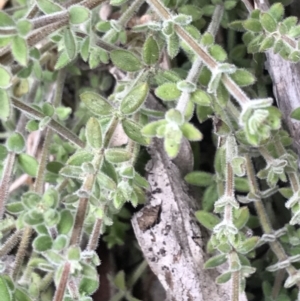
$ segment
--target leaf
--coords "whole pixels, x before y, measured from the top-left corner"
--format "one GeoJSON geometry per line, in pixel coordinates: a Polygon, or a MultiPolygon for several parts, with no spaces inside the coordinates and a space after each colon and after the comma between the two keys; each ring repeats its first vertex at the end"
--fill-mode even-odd
{"type": "Polygon", "coordinates": [[[214,175],[210,173],[199,171],[194,171],[189,173],[184,177],[184,178],[186,182],[192,185],[200,186],[203,187],[207,187],[213,184],[214,182],[214,175]]]}
{"type": "Polygon", "coordinates": [[[179,98],[181,94],[181,93],[180,89],[179,91],[176,84],[174,83],[164,83],[156,88],[155,91],[155,95],[161,99],[165,101],[168,101],[175,100],[179,98]]]}
{"type": "Polygon", "coordinates": [[[233,222],[236,228],[240,230],[241,229],[246,225],[250,217],[250,215],[248,207],[245,206],[238,209],[235,209],[233,215],[233,222]]]}
{"type": "Polygon", "coordinates": [[[82,42],[81,46],[80,51],[81,56],[84,61],[87,62],[90,52],[90,37],[86,37],[82,42]]]}
{"type": "Polygon", "coordinates": [[[18,214],[22,212],[23,212],[24,208],[23,204],[21,203],[23,202],[13,202],[6,204],[6,207],[5,207],[8,212],[12,214],[18,214]]]}
{"type": "Polygon", "coordinates": [[[277,23],[275,19],[268,13],[261,13],[260,16],[260,20],[261,24],[265,30],[272,33],[272,32],[276,31],[277,27],[277,23]]]}
{"type": "Polygon", "coordinates": [[[196,108],[196,111],[197,117],[200,123],[202,123],[208,119],[208,118],[214,114],[214,112],[212,108],[207,106],[199,106],[199,104],[196,108]]]}
{"type": "Polygon", "coordinates": [[[113,111],[113,107],[107,102],[107,100],[95,92],[87,91],[80,94],[80,98],[85,104],[90,111],[96,115],[102,116],[106,116],[111,115],[113,111]]]}
{"type": "Polygon", "coordinates": [[[291,113],[290,117],[297,120],[300,120],[300,107],[295,109],[291,112],[291,113]]]}
{"type": "Polygon", "coordinates": [[[28,20],[24,19],[17,21],[17,29],[20,35],[25,36],[29,33],[32,28],[32,23],[28,20]]]}
{"type": "Polygon", "coordinates": [[[131,119],[123,119],[122,124],[123,129],[127,136],[134,141],[140,144],[144,145],[148,145],[149,143],[149,139],[145,138],[141,133],[142,127],[141,125],[135,122],[131,119]]]}
{"type": "Polygon", "coordinates": [[[124,149],[118,148],[110,148],[105,151],[105,159],[111,163],[117,164],[118,163],[122,163],[130,160],[131,158],[131,153],[130,153],[124,149]]]}
{"type": "Polygon", "coordinates": [[[195,21],[200,20],[203,14],[201,8],[195,5],[186,4],[188,5],[181,5],[177,8],[179,13],[191,16],[193,21],[195,21]]]}
{"type": "Polygon", "coordinates": [[[256,236],[252,236],[254,237],[251,237],[242,242],[240,246],[238,248],[238,252],[242,254],[247,254],[253,250],[256,246],[258,243],[260,239],[260,237],[256,236]]]}
{"type": "Polygon", "coordinates": [[[56,3],[52,1],[48,0],[37,0],[36,2],[40,10],[47,15],[48,14],[50,14],[62,11],[63,9],[63,7],[56,3]]]}
{"type": "Polygon", "coordinates": [[[157,131],[157,130],[160,126],[165,125],[167,124],[166,120],[162,119],[163,120],[154,121],[149,123],[142,128],[141,132],[144,136],[148,137],[152,137],[156,135],[157,131]]]}
{"type": "Polygon", "coordinates": [[[0,87],[1,89],[5,89],[9,87],[10,85],[11,77],[12,77],[10,72],[4,67],[0,65],[0,87]]]}
{"type": "Polygon", "coordinates": [[[250,19],[245,20],[243,23],[243,27],[247,30],[257,33],[261,32],[263,29],[261,24],[259,20],[250,18],[250,19]]]}
{"type": "Polygon", "coordinates": [[[250,188],[249,187],[249,183],[247,178],[243,178],[235,177],[234,181],[235,183],[235,187],[237,191],[244,192],[249,192],[250,188]]]}
{"type": "Polygon", "coordinates": [[[69,165],[80,166],[84,163],[87,162],[91,162],[94,156],[90,151],[86,150],[78,150],[78,151],[69,157],[69,158],[66,163],[66,165],[69,165]]]}
{"type": "Polygon", "coordinates": [[[0,28],[13,28],[15,27],[15,23],[13,19],[6,13],[4,11],[0,11],[0,28]]]}
{"type": "Polygon", "coordinates": [[[153,36],[149,36],[146,40],[143,46],[143,51],[142,53],[144,62],[148,65],[153,65],[157,63],[159,59],[160,54],[159,52],[159,48],[157,42],[153,36]]]}
{"type": "Polygon", "coordinates": [[[81,251],[79,246],[70,246],[67,252],[67,259],[70,260],[79,261],[80,259],[80,255],[81,251]]]}
{"type": "Polygon", "coordinates": [[[68,55],[67,52],[68,51],[63,50],[65,51],[62,51],[58,58],[54,68],[56,69],[54,70],[58,70],[64,67],[70,62],[71,62],[71,60],[68,55]]]}
{"type": "Polygon", "coordinates": [[[131,72],[135,72],[140,70],[144,67],[143,66],[139,58],[135,55],[129,51],[125,50],[114,50],[110,52],[110,56],[113,63],[116,67],[124,71],[131,72]]]}
{"type": "Polygon", "coordinates": [[[59,174],[68,178],[81,179],[85,178],[84,177],[84,173],[81,167],[77,166],[66,166],[62,168],[59,173],[61,173],[59,174]]]}
{"type": "Polygon", "coordinates": [[[103,141],[102,140],[102,134],[100,125],[97,119],[93,117],[91,117],[88,121],[86,126],[86,130],[85,132],[88,145],[93,148],[99,150],[102,148],[103,141]]]}
{"type": "Polygon", "coordinates": [[[171,59],[172,59],[179,53],[180,47],[180,41],[178,35],[175,33],[171,34],[173,35],[167,37],[167,52],[171,59]]]}
{"type": "Polygon", "coordinates": [[[22,135],[16,132],[15,132],[8,138],[6,144],[8,151],[17,153],[21,153],[24,149],[25,147],[25,141],[22,135]]]}
{"type": "Polygon", "coordinates": [[[4,161],[7,156],[8,152],[6,147],[4,145],[0,144],[0,161],[4,161]]]}
{"type": "Polygon", "coordinates": [[[250,85],[252,85],[256,80],[255,76],[250,72],[244,69],[239,69],[234,73],[229,76],[238,84],[238,85],[242,87],[250,85]]]}
{"type": "Polygon", "coordinates": [[[199,210],[200,211],[196,211],[195,215],[199,223],[209,230],[213,230],[216,225],[220,223],[220,219],[215,215],[211,213],[205,211],[199,210]]]}
{"type": "Polygon", "coordinates": [[[77,46],[76,39],[72,30],[68,29],[66,29],[65,28],[63,37],[64,39],[64,49],[65,49],[69,59],[72,60],[76,57],[77,51],[77,46]]]}
{"type": "Polygon", "coordinates": [[[190,123],[186,122],[180,128],[184,136],[190,141],[199,141],[203,139],[203,135],[202,134],[195,126],[190,123]]]}
{"type": "Polygon", "coordinates": [[[6,279],[7,279],[8,276],[2,275],[0,275],[0,293],[2,300],[8,301],[12,301],[14,300],[12,294],[12,292],[9,287],[6,279]]]}
{"type": "Polygon", "coordinates": [[[210,106],[212,101],[211,96],[205,91],[198,89],[196,91],[191,94],[190,100],[194,102],[196,104],[202,106],[210,106]]]}
{"type": "Polygon", "coordinates": [[[164,148],[169,157],[169,158],[173,159],[174,158],[178,155],[180,148],[180,143],[175,142],[173,138],[171,137],[166,137],[164,140],[164,148]]]}
{"type": "Polygon", "coordinates": [[[216,278],[216,283],[219,284],[223,284],[227,282],[231,279],[232,272],[226,272],[220,275],[216,278]]]}
{"type": "Polygon", "coordinates": [[[15,36],[12,41],[12,53],[14,58],[20,65],[25,66],[27,65],[28,57],[28,48],[27,43],[25,39],[19,36],[15,36]]]}
{"type": "Polygon", "coordinates": [[[269,14],[277,21],[281,21],[284,15],[284,8],[282,4],[283,3],[276,3],[272,5],[268,11],[269,14]]]}
{"type": "Polygon", "coordinates": [[[210,258],[210,259],[205,262],[204,267],[206,269],[214,268],[221,265],[227,261],[227,255],[225,254],[221,254],[214,256],[210,258]]]}
{"type": "Polygon", "coordinates": [[[32,243],[33,247],[36,252],[43,252],[47,250],[51,249],[52,245],[52,240],[50,236],[46,235],[40,235],[34,239],[32,243]]]}
{"type": "Polygon", "coordinates": [[[210,46],[208,50],[209,54],[215,59],[219,62],[223,62],[227,59],[227,55],[226,51],[219,45],[215,44],[211,46],[210,46]]]}
{"type": "Polygon", "coordinates": [[[147,83],[139,83],[128,93],[122,101],[120,107],[122,113],[128,115],[128,114],[132,114],[137,111],[144,102],[146,99],[149,92],[149,87],[147,83]]]}
{"type": "Polygon", "coordinates": [[[31,297],[28,294],[25,289],[21,288],[16,288],[15,293],[15,295],[16,301],[32,301],[31,297]]]}
{"type": "Polygon", "coordinates": [[[32,177],[34,177],[37,175],[38,167],[38,161],[33,157],[27,154],[20,154],[18,157],[18,162],[25,173],[26,173],[32,177]]]}
{"type": "Polygon", "coordinates": [[[99,171],[97,175],[97,178],[100,188],[104,188],[111,191],[115,191],[117,187],[117,185],[114,181],[113,179],[112,179],[104,173],[100,171],[99,171]]]}
{"type": "Polygon", "coordinates": [[[79,290],[80,294],[85,295],[91,295],[98,289],[99,285],[99,281],[97,280],[84,277],[83,277],[80,282],[79,286],[79,290]]]}
{"type": "Polygon", "coordinates": [[[61,217],[59,222],[57,226],[58,233],[61,234],[68,234],[72,228],[73,227],[73,223],[74,219],[72,213],[68,210],[64,209],[66,210],[62,210],[60,216],[61,214],[61,217]]]}
{"type": "MultiPolygon", "coordinates": [[[[0,87],[0,120],[5,121],[7,121],[10,116],[11,112],[10,99],[7,92],[4,89],[3,91],[0,87]]],[[[0,71],[1,73],[1,69],[0,71]]],[[[0,80],[1,82],[1,78],[0,80]]]]}
{"type": "Polygon", "coordinates": [[[83,23],[89,19],[90,15],[90,11],[86,8],[82,6],[78,5],[74,5],[69,8],[69,20],[71,24],[76,25],[83,23]]]}
{"type": "Polygon", "coordinates": [[[125,278],[125,274],[123,270],[122,270],[118,272],[114,279],[114,283],[117,288],[124,291],[126,288],[125,278]]]}

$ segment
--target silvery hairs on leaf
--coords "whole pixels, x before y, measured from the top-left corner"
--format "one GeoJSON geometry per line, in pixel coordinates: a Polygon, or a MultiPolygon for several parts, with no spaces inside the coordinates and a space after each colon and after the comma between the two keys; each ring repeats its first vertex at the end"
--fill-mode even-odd
{"type": "MultiPolygon", "coordinates": [[[[136,237],[147,261],[150,267],[162,284],[168,296],[166,300],[183,301],[201,301],[212,300],[217,301],[230,300],[230,282],[220,286],[214,283],[218,273],[216,270],[203,270],[204,263],[208,258],[204,251],[205,245],[203,236],[205,232],[201,230],[194,217],[194,213],[196,210],[196,201],[189,195],[185,184],[178,168],[167,156],[163,149],[162,142],[154,138],[149,150],[152,159],[147,163],[148,177],[152,192],[149,194],[146,206],[134,216],[132,222],[136,237]]],[[[246,296],[241,296],[240,300],[246,301],[246,296]]]]}

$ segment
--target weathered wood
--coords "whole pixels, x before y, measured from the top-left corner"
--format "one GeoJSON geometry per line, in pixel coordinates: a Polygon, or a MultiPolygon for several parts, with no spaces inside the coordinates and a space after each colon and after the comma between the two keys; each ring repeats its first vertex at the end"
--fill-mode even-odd
{"type": "MultiPolygon", "coordinates": [[[[148,197],[148,201],[144,208],[134,216],[132,222],[134,230],[140,246],[148,262],[150,267],[157,276],[167,293],[167,300],[178,301],[205,301],[210,300],[219,301],[230,300],[230,283],[221,286],[215,285],[215,279],[219,273],[215,270],[203,270],[204,263],[208,258],[205,252],[205,243],[207,239],[205,231],[201,231],[195,219],[194,214],[197,209],[196,202],[189,194],[188,190],[176,165],[168,158],[163,149],[161,141],[154,140],[150,148],[150,152],[152,159],[147,165],[148,175],[148,179],[152,190],[148,197]]],[[[246,300],[245,295],[239,300],[246,300]]]]}

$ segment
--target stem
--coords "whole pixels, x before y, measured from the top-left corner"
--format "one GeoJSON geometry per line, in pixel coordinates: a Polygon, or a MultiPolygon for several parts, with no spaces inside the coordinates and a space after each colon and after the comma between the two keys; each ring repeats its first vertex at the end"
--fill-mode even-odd
{"type": "Polygon", "coordinates": [[[16,255],[14,267],[12,273],[12,279],[15,280],[16,280],[17,277],[22,265],[30,239],[33,231],[32,228],[27,226],[24,230],[20,244],[16,255]]]}
{"type": "MultiPolygon", "coordinates": [[[[247,153],[245,156],[246,162],[247,177],[249,182],[250,192],[257,196],[257,198],[254,204],[258,217],[264,233],[269,234],[273,234],[274,232],[270,223],[267,213],[265,209],[262,201],[259,196],[259,189],[257,184],[253,165],[250,157],[247,153]]],[[[269,244],[272,250],[277,257],[279,261],[284,261],[289,259],[285,252],[280,242],[276,239],[275,241],[269,242],[269,244]]],[[[290,265],[286,268],[289,275],[293,275],[297,273],[297,271],[294,266],[290,265]]],[[[298,288],[300,288],[300,280],[297,283],[298,288]]]]}
{"type": "Polygon", "coordinates": [[[232,286],[231,297],[231,301],[239,301],[240,277],[240,273],[237,271],[232,273],[232,286]]]}
{"type": "Polygon", "coordinates": [[[2,179],[0,185],[0,220],[2,220],[5,211],[5,207],[9,193],[9,189],[11,181],[11,179],[14,167],[16,157],[16,153],[10,152],[7,157],[5,161],[5,165],[4,167],[2,179]]]}
{"type": "MultiPolygon", "coordinates": [[[[188,32],[179,25],[175,25],[174,28],[177,33],[181,39],[185,41],[198,57],[202,59],[204,64],[214,73],[217,68],[218,68],[218,64],[212,56],[210,56],[206,50],[202,48],[196,40],[188,34],[188,32]]],[[[227,75],[223,74],[221,79],[224,85],[230,93],[239,103],[242,106],[246,104],[251,101],[248,97],[232,79],[227,75]]],[[[172,16],[166,7],[162,4],[160,0],[147,0],[147,2],[156,12],[163,20],[171,20],[172,16]]]]}
{"type": "MultiPolygon", "coordinates": [[[[132,17],[139,9],[141,6],[145,1],[146,0],[135,0],[121,16],[118,21],[118,25],[122,26],[120,27],[125,27],[128,22],[132,17]]],[[[107,33],[105,33],[102,39],[109,42],[113,36],[115,32],[115,30],[114,29],[110,29],[107,33]]]]}
{"type": "MultiPolygon", "coordinates": [[[[52,119],[49,123],[48,126],[60,135],[78,147],[83,148],[85,144],[82,140],[80,140],[77,136],[62,125],[56,121],[52,119]]],[[[22,102],[19,100],[12,97],[11,99],[12,105],[21,111],[34,118],[35,119],[40,120],[44,118],[45,116],[44,114],[22,102]]]]}
{"type": "Polygon", "coordinates": [[[56,288],[55,294],[53,300],[54,301],[62,301],[64,296],[67,285],[68,280],[71,268],[71,264],[68,262],[67,261],[64,265],[61,277],[59,283],[56,288]]]}
{"type": "Polygon", "coordinates": [[[93,227],[93,229],[90,237],[89,240],[88,244],[86,248],[87,251],[91,251],[96,250],[96,249],[98,245],[100,234],[102,222],[102,219],[97,218],[93,227]]]}
{"type": "Polygon", "coordinates": [[[8,254],[16,245],[20,239],[21,236],[23,231],[21,230],[17,230],[8,238],[2,246],[0,250],[0,257],[1,257],[8,254]]]}

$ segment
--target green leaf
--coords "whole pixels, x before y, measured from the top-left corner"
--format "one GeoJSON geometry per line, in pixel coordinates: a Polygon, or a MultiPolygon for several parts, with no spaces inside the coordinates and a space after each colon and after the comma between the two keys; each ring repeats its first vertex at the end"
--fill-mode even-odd
{"type": "Polygon", "coordinates": [[[234,182],[235,180],[235,187],[237,191],[244,192],[249,192],[249,183],[247,178],[245,178],[235,177],[234,182]]]}
{"type": "Polygon", "coordinates": [[[33,247],[36,252],[43,252],[47,250],[51,249],[52,245],[52,240],[50,236],[46,235],[39,235],[39,236],[35,238],[32,244],[33,244],[33,247]]]}
{"type": "Polygon", "coordinates": [[[93,153],[87,150],[78,150],[77,152],[70,156],[66,163],[68,165],[80,166],[84,163],[87,162],[91,162],[94,156],[93,153]]]}
{"type": "Polygon", "coordinates": [[[59,173],[61,173],[59,174],[68,178],[81,179],[85,178],[84,177],[84,173],[81,167],[77,166],[66,166],[62,168],[59,173]]]}
{"type": "Polygon", "coordinates": [[[84,277],[83,277],[80,282],[79,286],[79,290],[80,294],[85,295],[91,295],[98,289],[99,285],[99,281],[97,280],[84,277]]]}
{"type": "Polygon", "coordinates": [[[242,87],[252,85],[256,80],[255,76],[250,72],[244,69],[239,69],[234,73],[229,76],[238,84],[238,85],[242,87]]]}
{"type": "Polygon", "coordinates": [[[199,141],[203,139],[203,135],[202,134],[195,126],[190,123],[186,122],[180,128],[184,136],[190,141],[199,141]]]}
{"type": "Polygon", "coordinates": [[[135,55],[129,51],[125,50],[114,50],[110,52],[110,56],[113,63],[116,67],[124,71],[131,72],[135,72],[140,70],[144,67],[143,66],[139,58],[135,55]]]}
{"type": "Polygon", "coordinates": [[[21,203],[23,202],[14,202],[6,204],[6,209],[9,213],[14,214],[18,214],[22,212],[23,212],[24,208],[23,204],[21,203]]]}
{"type": "Polygon", "coordinates": [[[57,229],[59,234],[68,234],[73,227],[74,218],[73,217],[72,213],[68,210],[63,210],[60,215],[61,215],[60,221],[59,222],[57,226],[57,229]]]}
{"type": "Polygon", "coordinates": [[[277,3],[273,4],[270,8],[268,12],[276,21],[281,21],[284,15],[284,8],[282,4],[283,3],[277,3]]]}
{"type": "Polygon", "coordinates": [[[178,143],[171,137],[166,137],[164,140],[164,148],[169,157],[169,158],[173,159],[174,158],[178,155],[180,148],[180,143],[178,143]]]}
{"type": "Polygon", "coordinates": [[[225,254],[220,254],[215,256],[210,258],[210,259],[205,262],[204,267],[206,269],[214,268],[221,265],[227,261],[227,255],[225,254]]]}
{"type": "Polygon", "coordinates": [[[90,37],[86,37],[82,42],[81,46],[80,51],[81,56],[84,61],[87,62],[90,52],[90,37]]]}
{"type": "Polygon", "coordinates": [[[260,239],[260,237],[256,236],[252,236],[254,237],[251,237],[242,242],[240,246],[238,248],[238,252],[242,254],[247,254],[253,250],[256,246],[260,239]]]}
{"type": "Polygon", "coordinates": [[[48,0],[37,0],[36,2],[40,10],[47,15],[50,14],[62,11],[63,9],[63,7],[56,3],[52,1],[48,0]]]}
{"type": "Polygon", "coordinates": [[[11,77],[12,77],[10,72],[4,67],[0,65],[0,87],[1,89],[5,89],[9,87],[10,85],[11,77]]]}
{"type": "Polygon", "coordinates": [[[150,141],[149,140],[149,139],[144,137],[141,132],[142,128],[142,126],[131,119],[123,119],[122,124],[123,129],[127,136],[132,140],[140,144],[144,145],[148,145],[150,141]]]}
{"type": "Polygon", "coordinates": [[[64,48],[70,60],[72,60],[76,57],[77,51],[77,46],[76,39],[72,30],[68,29],[66,29],[65,28],[63,38],[64,36],[64,48]]]}
{"type": "Polygon", "coordinates": [[[157,42],[153,36],[149,36],[146,40],[143,46],[143,51],[142,53],[144,62],[148,65],[153,65],[157,63],[159,59],[160,54],[159,52],[159,48],[157,42]]]}
{"type": "Polygon", "coordinates": [[[90,16],[90,11],[86,8],[82,6],[78,5],[74,5],[69,8],[69,20],[71,24],[76,25],[80,24],[88,20],[90,16]]]}
{"type": "Polygon", "coordinates": [[[291,113],[290,117],[297,120],[300,120],[300,107],[295,109],[291,112],[291,113]]]}
{"type": "Polygon", "coordinates": [[[212,108],[207,106],[199,106],[199,104],[196,108],[196,111],[197,117],[200,123],[202,123],[208,119],[208,118],[214,114],[214,112],[212,108]]]}
{"type": "MultiPolygon", "coordinates": [[[[8,94],[5,90],[0,89],[0,120],[5,121],[7,121],[10,116],[11,112],[10,100],[8,94]]],[[[1,82],[1,78],[0,80],[1,82]]]]}
{"type": "Polygon", "coordinates": [[[31,297],[28,294],[25,289],[21,288],[16,288],[15,293],[15,295],[16,301],[32,301],[31,297]]]}
{"type": "Polygon", "coordinates": [[[175,123],[177,125],[182,125],[184,121],[184,118],[182,114],[179,110],[173,108],[169,110],[165,113],[165,119],[170,123],[175,123]]]}
{"type": "Polygon", "coordinates": [[[141,132],[144,136],[148,137],[152,137],[156,135],[157,131],[157,130],[160,126],[168,124],[167,123],[167,121],[163,119],[162,120],[154,121],[149,123],[142,128],[141,132]]]}
{"type": "Polygon", "coordinates": [[[247,30],[257,33],[262,31],[263,29],[261,24],[259,20],[255,19],[248,19],[243,22],[243,27],[247,30]]]}
{"type": "Polygon", "coordinates": [[[2,300],[8,301],[12,301],[14,300],[12,294],[12,292],[7,282],[7,277],[9,276],[4,275],[0,275],[0,293],[2,300]]]}
{"type": "Polygon", "coordinates": [[[69,56],[68,55],[66,50],[62,51],[58,58],[56,63],[55,66],[55,70],[58,70],[64,67],[69,63],[71,62],[71,60],[69,56]]]}
{"type": "Polygon", "coordinates": [[[246,225],[250,217],[250,215],[248,207],[245,206],[238,209],[235,209],[233,213],[233,222],[236,228],[240,230],[241,229],[246,225]]]}
{"type": "Polygon", "coordinates": [[[168,101],[175,100],[179,98],[181,94],[181,93],[180,89],[179,91],[176,84],[174,83],[164,83],[156,88],[155,91],[155,95],[161,99],[165,101],[168,101]]]}
{"type": "Polygon", "coordinates": [[[298,38],[300,35],[300,25],[298,25],[293,27],[289,30],[288,35],[288,36],[294,38],[298,38]]]}
{"type": "Polygon", "coordinates": [[[102,140],[102,133],[100,125],[97,119],[93,117],[91,117],[88,121],[86,127],[86,132],[85,130],[87,142],[90,147],[95,149],[100,150],[102,146],[103,141],[102,140]]]}
{"type": "Polygon", "coordinates": [[[117,164],[118,163],[122,163],[130,160],[131,158],[131,153],[130,153],[124,149],[118,148],[110,148],[105,151],[105,159],[111,163],[117,164]]]}
{"type": "Polygon", "coordinates": [[[147,83],[139,83],[128,93],[122,101],[120,107],[122,113],[128,115],[128,114],[132,114],[137,111],[144,102],[146,99],[149,92],[149,87],[147,83]]]}
{"type": "Polygon", "coordinates": [[[203,187],[207,187],[213,184],[214,182],[214,175],[210,173],[199,171],[194,171],[189,173],[184,177],[184,178],[186,182],[192,185],[200,186],[203,187]]]}
{"type": "Polygon", "coordinates": [[[264,51],[268,49],[273,47],[275,43],[275,38],[272,36],[268,36],[262,41],[261,45],[259,49],[260,51],[264,51]]]}
{"type": "Polygon", "coordinates": [[[171,34],[173,35],[167,37],[167,52],[171,59],[172,59],[179,53],[180,47],[180,41],[178,35],[175,33],[171,34]]]}
{"type": "Polygon", "coordinates": [[[114,279],[114,283],[117,288],[121,290],[125,291],[126,287],[125,276],[125,272],[123,270],[118,272],[114,279]]]}
{"type": "Polygon", "coordinates": [[[25,39],[19,36],[15,36],[12,41],[12,53],[14,58],[20,65],[25,66],[27,65],[28,57],[28,48],[27,43],[25,39]]]}
{"type": "Polygon", "coordinates": [[[198,89],[196,91],[191,94],[190,100],[194,102],[196,104],[202,106],[210,106],[212,101],[211,96],[205,91],[198,89]]]}
{"type": "Polygon", "coordinates": [[[223,284],[227,282],[231,279],[231,276],[232,272],[226,272],[220,275],[216,278],[216,283],[219,284],[223,284]]]}
{"type": "Polygon", "coordinates": [[[102,116],[106,116],[111,115],[113,111],[113,107],[107,102],[107,100],[95,92],[87,91],[80,94],[80,98],[85,104],[90,111],[96,115],[102,116]]]}
{"type": "Polygon", "coordinates": [[[195,215],[199,223],[209,230],[213,230],[213,229],[216,225],[220,223],[220,219],[215,215],[211,213],[205,211],[199,210],[201,211],[196,211],[195,215]]]}
{"type": "Polygon", "coordinates": [[[260,16],[260,20],[261,24],[265,30],[269,32],[273,32],[276,31],[277,27],[277,23],[276,21],[270,14],[266,13],[261,13],[260,16]]]}
{"type": "Polygon", "coordinates": [[[79,246],[70,246],[67,252],[67,259],[70,260],[79,261],[80,259],[80,255],[81,251],[79,246]]]}
{"type": "Polygon", "coordinates": [[[18,157],[18,162],[20,165],[23,171],[32,177],[34,177],[37,175],[38,167],[38,161],[33,157],[29,155],[24,153],[25,154],[20,154],[18,157]]]}
{"type": "Polygon", "coordinates": [[[293,194],[293,192],[292,188],[288,187],[284,188],[280,188],[279,190],[280,194],[286,198],[287,199],[291,198],[293,194]]]}
{"type": "Polygon", "coordinates": [[[201,8],[195,5],[185,4],[187,5],[181,5],[177,8],[179,13],[191,16],[193,21],[195,21],[200,20],[203,14],[201,8]]]}
{"type": "Polygon", "coordinates": [[[214,203],[218,200],[218,193],[217,188],[215,184],[208,186],[205,190],[202,199],[202,209],[205,211],[209,212],[213,211],[214,207],[214,203]]]}
{"type": "Polygon", "coordinates": [[[24,19],[17,21],[17,29],[20,35],[25,36],[29,33],[32,28],[32,23],[28,20],[24,19]]]}
{"type": "Polygon", "coordinates": [[[13,28],[15,27],[15,23],[13,19],[6,13],[4,11],[0,11],[0,28],[13,28]]]}
{"type": "Polygon", "coordinates": [[[16,132],[15,132],[8,138],[6,144],[8,151],[17,153],[21,153],[24,149],[25,147],[25,141],[22,135],[16,132]]]}
{"type": "Polygon", "coordinates": [[[210,46],[208,50],[209,54],[215,59],[219,62],[223,62],[227,59],[227,55],[226,51],[219,45],[215,44],[211,46],[210,46]]]}
{"type": "Polygon", "coordinates": [[[112,179],[104,173],[100,171],[97,175],[97,179],[100,186],[100,188],[104,188],[111,191],[115,191],[117,187],[117,185],[114,181],[113,179],[112,179]]]}

